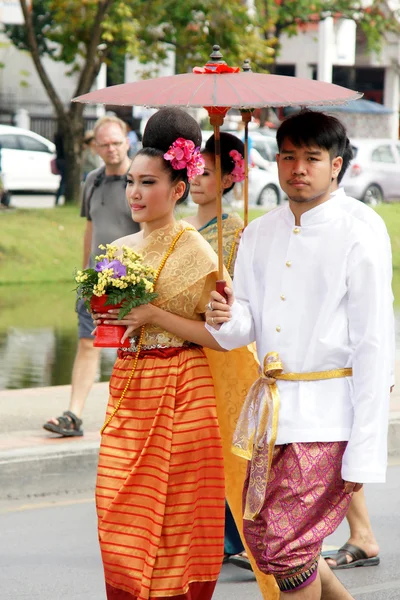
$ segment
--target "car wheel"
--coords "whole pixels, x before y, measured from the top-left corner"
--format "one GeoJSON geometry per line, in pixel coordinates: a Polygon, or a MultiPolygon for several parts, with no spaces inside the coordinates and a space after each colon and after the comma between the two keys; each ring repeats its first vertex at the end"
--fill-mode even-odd
{"type": "Polygon", "coordinates": [[[278,189],[272,184],[267,184],[261,191],[257,200],[257,204],[266,208],[269,209],[275,208],[280,203],[280,199],[278,189]]]}
{"type": "Polygon", "coordinates": [[[376,206],[384,201],[383,193],[380,187],[376,184],[371,184],[366,190],[362,198],[362,201],[372,207],[376,206]]]}

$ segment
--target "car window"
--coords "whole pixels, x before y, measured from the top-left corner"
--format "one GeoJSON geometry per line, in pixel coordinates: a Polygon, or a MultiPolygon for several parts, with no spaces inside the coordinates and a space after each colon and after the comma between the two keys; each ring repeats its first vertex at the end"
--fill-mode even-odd
{"type": "Polygon", "coordinates": [[[1,135],[0,136],[0,147],[3,149],[20,149],[17,136],[14,134],[3,134],[1,135]]]}
{"type": "Polygon", "coordinates": [[[371,157],[373,162],[391,163],[395,163],[396,161],[392,151],[392,148],[388,145],[381,145],[374,149],[371,157]]]}
{"type": "Polygon", "coordinates": [[[40,152],[45,152],[49,153],[50,152],[47,146],[34,138],[27,136],[22,135],[18,137],[20,138],[19,139],[23,150],[26,150],[40,152]]]}
{"type": "Polygon", "coordinates": [[[265,140],[267,144],[270,156],[270,160],[274,161],[276,160],[276,156],[279,152],[278,148],[278,144],[276,143],[276,139],[271,137],[271,138],[272,139],[268,138],[265,140]]]}
{"type": "Polygon", "coordinates": [[[400,157],[400,144],[398,144],[396,145],[398,156],[399,154],[399,159],[400,157]]]}
{"type": "Polygon", "coordinates": [[[270,160],[268,150],[266,146],[262,140],[251,140],[251,144],[254,149],[257,150],[264,160],[270,160]]]}
{"type": "Polygon", "coordinates": [[[272,139],[267,138],[266,142],[269,148],[271,154],[273,158],[271,159],[274,160],[275,160],[275,156],[278,152],[278,146],[276,140],[277,139],[271,138],[272,139]]]}
{"type": "Polygon", "coordinates": [[[353,154],[353,158],[356,158],[358,152],[358,148],[356,146],[352,145],[353,154]]]}

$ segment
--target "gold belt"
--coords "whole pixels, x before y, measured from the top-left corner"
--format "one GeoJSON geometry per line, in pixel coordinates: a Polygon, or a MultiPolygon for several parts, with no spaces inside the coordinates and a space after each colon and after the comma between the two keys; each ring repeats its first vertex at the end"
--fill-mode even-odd
{"type": "Polygon", "coordinates": [[[313,381],[347,377],[352,376],[352,368],[344,368],[317,372],[301,373],[284,373],[281,361],[277,352],[270,352],[265,357],[262,371],[258,380],[252,385],[244,402],[233,437],[232,452],[237,455],[251,461],[249,483],[243,519],[254,520],[259,513],[264,502],[266,489],[271,466],[274,448],[277,436],[280,402],[277,380],[292,381],[313,381]],[[268,444],[268,453],[264,451],[268,444]],[[268,440],[268,430],[270,435],[268,440]]]}

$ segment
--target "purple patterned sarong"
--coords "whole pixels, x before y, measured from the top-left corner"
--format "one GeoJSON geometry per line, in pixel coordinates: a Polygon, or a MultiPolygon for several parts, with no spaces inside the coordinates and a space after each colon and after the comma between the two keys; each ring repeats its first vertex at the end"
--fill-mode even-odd
{"type": "MultiPolygon", "coordinates": [[[[297,588],[311,578],[316,570],[323,540],[334,531],[345,517],[352,495],[345,493],[341,474],[342,458],[348,442],[333,442],[295,443],[275,446],[265,499],[262,509],[254,521],[244,520],[244,536],[261,572],[274,575],[282,592],[297,588]]],[[[243,491],[243,503],[245,503],[249,481],[249,469],[243,491]]]]}

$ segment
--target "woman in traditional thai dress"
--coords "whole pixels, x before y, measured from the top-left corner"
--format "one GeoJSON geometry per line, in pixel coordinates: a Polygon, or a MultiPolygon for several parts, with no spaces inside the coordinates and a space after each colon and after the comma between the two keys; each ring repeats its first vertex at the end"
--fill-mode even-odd
{"type": "MultiPolygon", "coordinates": [[[[273,577],[265,575],[259,570],[250,554],[239,555],[243,549],[237,534],[238,529],[243,543],[242,493],[248,462],[231,452],[232,437],[243,402],[251,385],[258,376],[258,365],[254,347],[244,347],[223,354],[207,348],[203,349],[208,359],[215,387],[217,403],[217,412],[223,444],[226,488],[226,497],[229,505],[226,515],[225,538],[225,555],[234,554],[227,560],[239,566],[253,568],[261,591],[265,599],[272,600],[279,598],[279,591],[273,577]],[[229,514],[229,509],[233,512],[236,528],[229,514]]],[[[215,167],[215,143],[213,135],[208,140],[202,153],[205,163],[204,173],[196,176],[191,183],[191,196],[198,208],[196,215],[186,218],[203,236],[217,253],[218,246],[216,182],[215,167]]],[[[237,137],[221,131],[220,140],[222,183],[223,195],[234,189],[235,184],[244,180],[244,144],[237,137]]],[[[222,220],[224,264],[232,278],[239,242],[244,223],[237,213],[223,213],[222,220]]]]}
{"type": "Polygon", "coordinates": [[[210,246],[192,226],[174,218],[174,205],[188,194],[188,178],[203,169],[201,155],[194,147],[200,145],[201,135],[198,125],[189,115],[177,109],[162,109],[149,120],[143,138],[143,149],[136,155],[128,172],[127,197],[134,220],[142,225],[141,232],[118,240],[114,244],[130,246],[142,254],[144,262],[157,270],[155,290],[158,295],[153,303],[134,309],[119,322],[117,312],[94,316],[96,322],[119,323],[128,326],[125,335],[132,341],[129,350],[120,348],[110,381],[110,396],[101,443],[96,491],[99,537],[104,568],[108,600],[210,600],[222,565],[224,529],[224,480],[222,448],[217,417],[214,386],[203,345],[219,349],[205,328],[203,317],[210,294],[217,280],[217,258],[210,246]]]}

